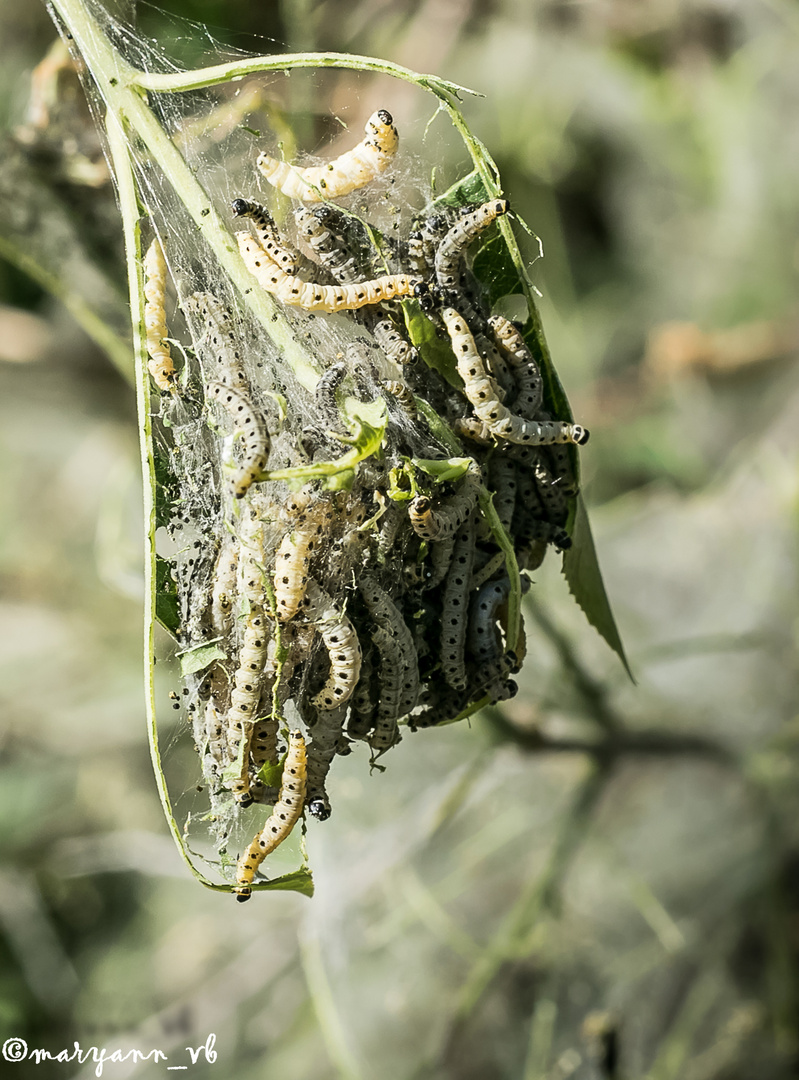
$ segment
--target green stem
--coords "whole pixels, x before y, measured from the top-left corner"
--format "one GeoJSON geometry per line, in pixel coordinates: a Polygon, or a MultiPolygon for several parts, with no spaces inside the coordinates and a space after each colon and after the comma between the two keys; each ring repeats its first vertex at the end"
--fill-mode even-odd
{"type": "Polygon", "coordinates": [[[144,90],[163,92],[185,92],[236,80],[248,75],[269,71],[285,71],[304,68],[308,69],[335,68],[384,74],[418,85],[439,97],[464,93],[481,97],[477,92],[431,74],[422,74],[392,62],[359,55],[330,52],[299,53],[257,56],[191,71],[168,73],[136,72],[135,85],[144,90]]]}
{"type": "Polygon", "coordinates": [[[206,879],[194,865],[186,849],[182,835],[175,819],[161,760],[156,712],[154,679],[155,661],[154,631],[155,619],[155,571],[156,549],[155,541],[156,521],[154,496],[155,485],[146,344],[144,321],[143,286],[138,201],[126,135],[119,120],[109,113],[105,122],[123,222],[127,268],[129,281],[136,375],[136,384],[142,468],[145,481],[143,488],[145,535],[144,661],[146,706],[150,754],[162,807],[175,843],[182,857],[195,877],[206,887],[219,891],[229,891],[230,886],[215,884],[206,879]]]}

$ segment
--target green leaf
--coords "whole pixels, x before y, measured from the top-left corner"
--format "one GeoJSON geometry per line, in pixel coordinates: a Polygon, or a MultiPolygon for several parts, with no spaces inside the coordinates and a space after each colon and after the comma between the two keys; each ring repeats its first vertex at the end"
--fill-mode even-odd
{"type": "Polygon", "coordinates": [[[179,655],[181,675],[186,676],[192,674],[207,667],[216,660],[222,660],[227,659],[227,654],[221,647],[218,642],[211,642],[202,644],[185,651],[179,655]]]}
{"type": "Polygon", "coordinates": [[[578,495],[572,536],[573,546],[565,553],[562,571],[572,594],[589,621],[619,658],[631,680],[635,683],[605,589],[587,514],[582,498],[578,495]]]}
{"type": "Polygon", "coordinates": [[[378,452],[383,444],[388,418],[385,402],[382,398],[368,403],[359,402],[355,399],[347,399],[343,411],[353,430],[350,436],[335,435],[340,441],[351,444],[351,449],[339,458],[329,462],[317,462],[308,465],[264,472],[261,480],[284,480],[293,485],[300,485],[314,479],[320,479],[328,489],[335,490],[351,487],[357,464],[378,452]]]}
{"type": "Polygon", "coordinates": [[[275,763],[265,762],[258,771],[258,777],[267,787],[281,787],[285,755],[279,762],[275,763]]]}
{"type": "Polygon", "coordinates": [[[314,892],[313,878],[310,870],[306,865],[295,871],[264,883],[257,883],[252,886],[252,892],[265,891],[295,891],[309,898],[313,896],[314,892]]]}
{"type": "Polygon", "coordinates": [[[411,458],[412,463],[418,468],[429,475],[434,477],[438,483],[460,479],[473,465],[473,458],[458,457],[448,459],[438,460],[411,458]]]}
{"type": "Polygon", "coordinates": [[[482,178],[476,169],[456,182],[432,203],[433,213],[437,207],[450,206],[460,207],[476,203],[483,203],[493,196],[493,192],[489,192],[482,178]]]}
{"type": "Polygon", "coordinates": [[[178,608],[177,585],[172,575],[173,565],[168,560],[156,555],[155,616],[162,625],[173,637],[177,638],[180,627],[180,621],[178,608]]]}
{"type": "Polygon", "coordinates": [[[436,371],[455,388],[462,389],[464,384],[457,373],[456,359],[448,341],[439,337],[433,324],[416,301],[406,301],[402,305],[406,325],[411,342],[415,346],[426,365],[436,371]]]}
{"type": "Polygon", "coordinates": [[[492,306],[500,299],[508,295],[524,294],[524,284],[503,237],[498,233],[489,237],[475,254],[472,265],[473,272],[480,282],[487,288],[489,302],[492,306]]]}

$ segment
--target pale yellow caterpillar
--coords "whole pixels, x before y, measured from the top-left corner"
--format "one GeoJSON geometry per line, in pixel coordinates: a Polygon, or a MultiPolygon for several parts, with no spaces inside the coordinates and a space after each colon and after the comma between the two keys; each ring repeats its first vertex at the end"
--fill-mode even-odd
{"type": "Polygon", "coordinates": [[[252,885],[255,873],[266,857],[286,839],[301,816],[305,799],[307,759],[305,741],[300,731],[290,732],[288,750],[282,774],[282,784],[279,799],[262,830],[254,839],[247,850],[238,861],[236,873],[236,886],[233,891],[238,901],[243,902],[249,899],[252,893],[252,885]]]}
{"type": "Polygon", "coordinates": [[[435,261],[436,278],[440,288],[451,290],[459,290],[463,257],[466,249],[479,233],[499,217],[508,213],[510,204],[504,199],[492,199],[464,216],[451,227],[441,241],[436,252],[435,261]]]}
{"type": "Polygon", "coordinates": [[[165,311],[166,281],[166,262],[160,242],[156,236],[149,247],[144,258],[144,292],[145,298],[144,319],[146,335],[146,348],[149,356],[148,369],[155,383],[161,390],[174,393],[176,374],[167,340],[168,334],[165,311]]]}
{"type": "Polygon", "coordinates": [[[322,689],[311,700],[311,704],[321,710],[331,710],[347,702],[351,697],[359,678],[362,658],[359,640],[350,620],[329,595],[312,577],[308,579],[303,607],[304,613],[320,634],[329,656],[330,668],[327,680],[322,689]]]}
{"type": "Polygon", "coordinates": [[[497,384],[488,374],[464,319],[453,308],[444,308],[441,313],[452,343],[457,362],[458,372],[464,382],[465,393],[479,419],[486,425],[494,436],[515,443],[533,445],[570,442],[580,444],[587,442],[590,433],[583,427],[569,422],[528,420],[514,414],[500,401],[497,384]]]}
{"type": "Polygon", "coordinates": [[[237,538],[227,534],[223,540],[217,558],[213,575],[211,610],[212,627],[220,634],[225,635],[230,631],[233,603],[236,593],[236,583],[239,555],[239,547],[237,538]]]}
{"type": "Polygon", "coordinates": [[[368,120],[365,129],[365,138],[353,148],[327,164],[321,166],[301,168],[277,160],[261,152],[257,160],[257,167],[268,182],[288,197],[307,202],[318,202],[347,194],[369,183],[388,166],[398,146],[398,136],[391,114],[384,110],[378,110],[368,120]]]}
{"type": "Polygon", "coordinates": [[[383,276],[368,282],[349,285],[318,285],[288,274],[270,258],[253,236],[248,233],[237,233],[236,237],[243,260],[262,288],[286,304],[300,307],[308,311],[332,312],[357,309],[389,300],[415,296],[424,306],[429,306],[429,293],[424,283],[418,279],[401,274],[383,276]]]}
{"type": "Polygon", "coordinates": [[[413,529],[421,538],[429,540],[443,540],[454,534],[476,504],[482,481],[479,467],[473,462],[467,471],[457,483],[457,489],[454,495],[435,504],[427,496],[417,496],[410,502],[409,515],[413,529]]]}
{"type": "Polygon", "coordinates": [[[264,423],[248,396],[242,390],[213,381],[208,388],[209,397],[218,403],[233,420],[238,430],[242,432],[244,447],[244,460],[241,466],[233,476],[231,481],[235,497],[241,500],[252,484],[258,480],[265,469],[270,447],[270,440],[264,423]]]}
{"type": "Polygon", "coordinates": [[[232,204],[233,214],[238,217],[246,217],[253,221],[260,244],[269,257],[288,274],[295,274],[299,267],[301,260],[297,252],[286,246],[269,211],[259,203],[241,198],[236,198],[232,204]]]}
{"type": "Polygon", "coordinates": [[[309,565],[320,544],[323,527],[317,515],[308,511],[309,497],[301,493],[289,497],[285,510],[293,520],[292,528],[284,535],[276,553],[274,583],[278,619],[282,622],[287,622],[295,616],[304,598],[309,578],[309,565]]]}

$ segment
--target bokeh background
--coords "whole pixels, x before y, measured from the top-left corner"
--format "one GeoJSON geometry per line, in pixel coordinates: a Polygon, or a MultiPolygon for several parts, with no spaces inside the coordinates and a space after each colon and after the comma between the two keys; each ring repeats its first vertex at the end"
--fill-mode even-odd
{"type": "MultiPolygon", "coordinates": [[[[166,832],[147,756],[141,676],[140,492],[133,393],[118,369],[126,364],[125,293],[114,197],[74,80],[39,67],[56,37],[43,4],[0,0],[0,500],[1,768],[0,1031],[53,1051],[80,1044],[162,1050],[178,1065],[214,1032],[218,1062],[189,1069],[199,1075],[365,1080],[779,1080],[799,1075],[799,726],[796,667],[799,385],[799,5],[793,0],[288,0],[162,0],[161,10],[139,4],[139,27],[187,65],[208,59],[211,41],[184,19],[206,24],[225,47],[261,52],[327,49],[376,55],[471,86],[486,96],[466,103],[467,119],[495,156],[512,203],[541,237],[546,257],[532,268],[550,347],[577,416],[593,433],[583,460],[584,485],[606,582],[638,685],[582,618],[551,555],[538,574],[526,615],[529,649],[518,698],[466,725],[409,735],[371,777],[364,752],[336,761],[331,781],[335,815],[307,833],[317,895],[263,894],[242,907],[191,880],[166,832]]],[[[385,104],[418,136],[428,116],[404,86],[393,102],[370,100],[370,82],[338,72],[321,81],[306,110],[321,117],[361,94],[365,114],[385,104]]],[[[189,740],[177,724],[167,734],[187,791],[198,779],[189,740]]],[[[87,1077],[91,1066],[2,1064],[10,1076],[87,1077]]],[[[110,1078],[163,1076],[165,1065],[107,1065],[110,1078]]]]}

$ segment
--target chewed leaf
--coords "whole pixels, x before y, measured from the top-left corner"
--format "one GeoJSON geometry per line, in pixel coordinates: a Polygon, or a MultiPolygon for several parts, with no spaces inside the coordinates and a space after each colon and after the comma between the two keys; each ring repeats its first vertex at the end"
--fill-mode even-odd
{"type": "Polygon", "coordinates": [[[185,676],[204,669],[216,660],[223,660],[227,658],[227,654],[217,641],[212,643],[202,644],[186,651],[179,656],[181,674],[185,676]]]}
{"type": "Polygon", "coordinates": [[[309,898],[314,895],[314,884],[311,871],[306,865],[297,870],[266,882],[259,881],[252,886],[253,892],[260,891],[294,891],[309,898]]]}
{"type": "Polygon", "coordinates": [[[474,257],[472,268],[475,275],[488,289],[489,301],[492,305],[505,296],[524,294],[524,284],[510,253],[504,238],[500,233],[488,238],[474,257]]]}
{"type": "Polygon", "coordinates": [[[156,618],[173,637],[178,637],[180,622],[178,607],[177,585],[172,574],[172,564],[161,556],[156,556],[155,609],[156,618]]]}
{"type": "Polygon", "coordinates": [[[619,658],[631,680],[635,682],[613,614],[603,581],[587,514],[582,498],[578,495],[576,502],[576,511],[572,536],[573,546],[565,553],[562,571],[572,594],[588,620],[619,658]]]}
{"type": "Polygon", "coordinates": [[[474,203],[483,203],[494,194],[488,190],[482,178],[476,169],[475,169],[457,182],[435,199],[432,205],[433,209],[444,206],[453,206],[457,207],[464,206],[474,203]]]}

